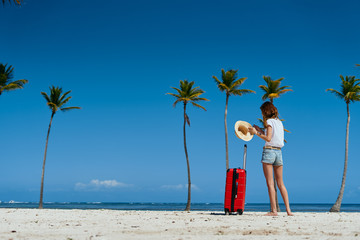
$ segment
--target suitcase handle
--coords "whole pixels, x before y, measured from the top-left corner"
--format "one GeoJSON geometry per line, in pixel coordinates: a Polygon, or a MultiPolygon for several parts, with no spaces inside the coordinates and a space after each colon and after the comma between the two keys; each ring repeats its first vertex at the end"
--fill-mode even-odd
{"type": "Polygon", "coordinates": [[[247,146],[248,145],[244,144],[244,150],[243,163],[243,167],[244,171],[246,168],[246,164],[247,150],[247,146]]]}

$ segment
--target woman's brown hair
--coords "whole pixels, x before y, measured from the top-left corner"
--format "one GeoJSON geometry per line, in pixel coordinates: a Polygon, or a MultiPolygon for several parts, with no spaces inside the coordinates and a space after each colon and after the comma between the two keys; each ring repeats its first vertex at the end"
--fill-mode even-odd
{"type": "Polygon", "coordinates": [[[264,126],[267,127],[266,121],[269,119],[274,118],[278,118],[278,111],[276,107],[270,102],[266,101],[268,102],[263,103],[260,108],[262,112],[263,118],[264,126]]]}

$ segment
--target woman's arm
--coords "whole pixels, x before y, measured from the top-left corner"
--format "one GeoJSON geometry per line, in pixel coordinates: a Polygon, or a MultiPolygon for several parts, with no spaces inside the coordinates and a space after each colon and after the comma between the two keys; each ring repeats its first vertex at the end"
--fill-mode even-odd
{"type": "Polygon", "coordinates": [[[267,142],[270,142],[272,138],[272,128],[269,124],[266,129],[267,130],[266,133],[267,133],[266,135],[261,133],[262,132],[258,131],[254,128],[249,128],[250,133],[259,136],[259,137],[267,142]]]}

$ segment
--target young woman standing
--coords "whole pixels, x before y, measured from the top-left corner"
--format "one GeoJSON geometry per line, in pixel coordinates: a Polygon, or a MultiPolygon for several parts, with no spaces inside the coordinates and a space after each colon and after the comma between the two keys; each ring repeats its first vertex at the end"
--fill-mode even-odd
{"type": "Polygon", "coordinates": [[[281,148],[284,146],[284,128],[282,123],[278,117],[278,111],[276,107],[270,102],[265,102],[260,108],[262,113],[265,129],[265,133],[261,130],[259,126],[255,125],[253,127],[249,128],[249,132],[258,136],[266,142],[263,150],[262,157],[262,161],[264,174],[266,181],[270,200],[271,210],[272,211],[266,214],[268,216],[277,216],[276,202],[275,197],[275,190],[273,176],[274,171],[276,181],[279,189],[281,193],[286,209],[288,215],[293,217],[290,207],[288,195],[287,190],[284,184],[283,179],[283,165],[281,148]]]}

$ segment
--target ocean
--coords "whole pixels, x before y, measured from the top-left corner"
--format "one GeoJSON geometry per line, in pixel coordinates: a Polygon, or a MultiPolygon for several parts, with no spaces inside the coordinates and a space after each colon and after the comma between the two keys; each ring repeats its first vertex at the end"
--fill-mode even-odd
{"type": "MultiPolygon", "coordinates": [[[[45,202],[42,207],[49,209],[101,209],[124,210],[136,210],[140,211],[142,210],[163,211],[179,211],[184,210],[186,203],[138,203],[104,202],[45,202]]],[[[291,204],[291,208],[293,212],[328,212],[332,206],[332,204],[291,204]]],[[[223,203],[191,203],[191,210],[196,211],[224,211],[223,203]]],[[[38,208],[38,203],[34,202],[17,202],[11,201],[9,202],[0,202],[0,208],[38,208]]],[[[269,211],[269,204],[260,203],[247,203],[245,206],[245,211],[264,212],[269,211]]],[[[344,212],[360,212],[360,204],[342,204],[341,211],[344,212]]],[[[281,211],[285,211],[285,205],[280,204],[281,211]]]]}

